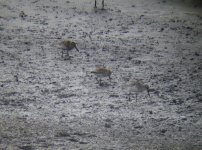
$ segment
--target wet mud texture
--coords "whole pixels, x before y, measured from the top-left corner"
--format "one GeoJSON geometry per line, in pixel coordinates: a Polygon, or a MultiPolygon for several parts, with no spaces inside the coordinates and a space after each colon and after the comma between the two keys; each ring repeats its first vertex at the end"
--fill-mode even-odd
{"type": "Polygon", "coordinates": [[[98,9],[93,8],[94,0],[14,0],[0,0],[0,7],[0,141],[0,150],[42,150],[46,149],[85,150],[198,150],[202,148],[202,55],[202,17],[198,6],[176,3],[175,1],[157,0],[148,1],[144,0],[115,0],[105,1],[105,10],[101,10],[101,0],[97,3],[98,9]],[[150,87],[150,98],[145,92],[138,94],[137,103],[134,96],[128,102],[128,91],[121,88],[131,79],[140,79],[150,87]],[[73,39],[77,44],[79,51],[73,50],[69,51],[70,59],[61,58],[61,50],[58,43],[67,38],[73,39]],[[107,78],[103,80],[101,86],[90,72],[99,66],[105,66],[112,70],[111,81],[107,78]],[[22,10],[26,16],[18,16],[22,10]]]}

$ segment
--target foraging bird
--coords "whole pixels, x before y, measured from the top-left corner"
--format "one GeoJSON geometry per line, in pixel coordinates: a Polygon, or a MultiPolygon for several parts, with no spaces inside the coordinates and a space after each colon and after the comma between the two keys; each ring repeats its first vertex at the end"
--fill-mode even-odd
{"type": "Polygon", "coordinates": [[[20,18],[25,19],[26,16],[27,18],[27,15],[23,12],[25,11],[21,11],[19,15],[19,17],[22,17],[20,18]]]}
{"type": "Polygon", "coordinates": [[[104,68],[98,68],[94,71],[92,71],[90,72],[94,74],[98,77],[96,78],[99,78],[99,83],[101,86],[101,79],[107,77],[109,77],[110,81],[111,79],[111,74],[112,74],[111,70],[104,68]]]}
{"type": "Polygon", "coordinates": [[[69,58],[69,51],[75,48],[79,53],[79,51],[77,47],[75,42],[69,40],[65,40],[60,43],[61,47],[62,45],[62,56],[63,58],[63,54],[65,50],[67,54],[66,54],[69,58]]]}
{"type": "Polygon", "coordinates": [[[131,96],[134,92],[136,96],[136,101],[137,103],[137,98],[138,94],[143,92],[146,91],[147,92],[149,97],[150,97],[149,88],[149,86],[145,84],[144,85],[141,81],[137,80],[138,81],[134,81],[130,82],[130,84],[124,86],[124,88],[126,88],[129,92],[129,101],[131,101],[131,96]]]}
{"type": "MultiPolygon", "coordinates": [[[[104,0],[102,0],[102,9],[104,9],[104,0]]],[[[95,8],[97,8],[97,0],[95,0],[95,8]]]]}

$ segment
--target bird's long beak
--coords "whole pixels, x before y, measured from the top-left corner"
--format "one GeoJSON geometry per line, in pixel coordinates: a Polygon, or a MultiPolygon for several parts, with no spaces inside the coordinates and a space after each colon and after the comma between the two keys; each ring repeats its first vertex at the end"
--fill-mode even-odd
{"type": "Polygon", "coordinates": [[[75,48],[79,53],[79,51],[77,47],[76,45],[75,48]]]}

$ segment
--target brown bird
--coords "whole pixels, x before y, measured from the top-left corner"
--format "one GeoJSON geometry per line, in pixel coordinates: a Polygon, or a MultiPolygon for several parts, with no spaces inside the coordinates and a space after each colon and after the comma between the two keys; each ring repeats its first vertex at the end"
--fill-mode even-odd
{"type": "MultiPolygon", "coordinates": [[[[102,0],[102,9],[104,9],[104,0],[102,0]]],[[[95,8],[97,8],[97,0],[95,0],[95,8]]]]}
{"type": "Polygon", "coordinates": [[[60,43],[60,44],[62,47],[62,58],[64,53],[66,50],[66,54],[69,58],[70,56],[69,55],[69,51],[75,48],[79,53],[79,51],[77,47],[75,42],[69,40],[65,40],[60,43]]]}
{"type": "Polygon", "coordinates": [[[99,80],[98,80],[100,85],[101,85],[101,79],[107,77],[109,77],[110,81],[111,79],[111,74],[112,74],[111,70],[104,68],[98,68],[94,71],[91,71],[91,73],[95,74],[97,78],[99,78],[99,80]]]}
{"type": "Polygon", "coordinates": [[[137,98],[138,94],[144,92],[145,90],[150,98],[150,93],[149,92],[150,90],[148,85],[147,84],[143,84],[141,81],[137,80],[138,81],[133,81],[128,84],[129,85],[124,85],[123,88],[127,89],[129,92],[129,101],[131,101],[131,96],[134,92],[136,96],[136,101],[137,103],[137,98]]]}

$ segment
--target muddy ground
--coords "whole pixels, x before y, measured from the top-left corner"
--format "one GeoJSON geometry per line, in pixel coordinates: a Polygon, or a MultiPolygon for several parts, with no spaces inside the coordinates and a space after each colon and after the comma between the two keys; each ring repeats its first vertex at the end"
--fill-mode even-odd
{"type": "Polygon", "coordinates": [[[58,150],[198,150],[202,149],[202,15],[201,7],[195,2],[185,1],[149,0],[113,0],[105,1],[105,9],[101,11],[101,2],[98,0],[98,8],[94,10],[94,0],[0,0],[0,136],[0,150],[42,150],[47,149],[58,150]],[[151,98],[145,93],[140,93],[137,100],[128,101],[128,92],[121,87],[133,79],[140,79],[151,88],[151,98]],[[69,60],[61,57],[61,50],[59,44],[64,39],[71,39],[77,42],[78,52],[74,49],[70,53],[71,59],[69,60]],[[100,66],[104,66],[112,70],[112,80],[103,79],[103,84],[99,85],[91,71],[100,66]],[[18,16],[22,10],[27,15],[23,18],[18,16]]]}

